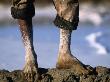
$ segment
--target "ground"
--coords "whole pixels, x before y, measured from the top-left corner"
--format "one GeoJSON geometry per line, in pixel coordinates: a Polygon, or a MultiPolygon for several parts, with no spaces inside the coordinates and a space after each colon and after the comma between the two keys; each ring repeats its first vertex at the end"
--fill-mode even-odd
{"type": "MultiPolygon", "coordinates": [[[[91,74],[85,75],[79,75],[75,74],[75,70],[74,72],[70,69],[65,69],[67,70],[60,69],[60,70],[55,68],[51,69],[39,68],[39,72],[41,76],[39,79],[40,80],[36,80],[36,78],[34,78],[35,81],[32,82],[110,82],[110,68],[102,67],[103,66],[99,66],[92,69],[94,70],[91,74]]],[[[22,70],[18,70],[10,72],[6,70],[1,70],[0,73],[0,82],[27,82],[22,72],[22,70]]],[[[86,66],[89,68],[91,68],[91,66],[86,66]]]]}

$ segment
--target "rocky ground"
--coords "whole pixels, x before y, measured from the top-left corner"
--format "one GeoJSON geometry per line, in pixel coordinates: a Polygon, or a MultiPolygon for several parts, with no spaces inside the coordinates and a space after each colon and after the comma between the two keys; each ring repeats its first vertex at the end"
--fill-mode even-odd
{"type": "MultiPolygon", "coordinates": [[[[85,75],[79,75],[74,71],[70,69],[64,70],[63,69],[61,70],[55,69],[51,69],[39,68],[39,70],[41,77],[37,81],[35,77],[35,81],[32,82],[110,82],[110,68],[108,68],[100,66],[93,68],[90,66],[88,66],[89,71],[90,69],[94,70],[89,74],[85,75]]],[[[0,82],[28,82],[25,78],[21,70],[18,70],[10,72],[6,70],[0,70],[0,82]]]]}

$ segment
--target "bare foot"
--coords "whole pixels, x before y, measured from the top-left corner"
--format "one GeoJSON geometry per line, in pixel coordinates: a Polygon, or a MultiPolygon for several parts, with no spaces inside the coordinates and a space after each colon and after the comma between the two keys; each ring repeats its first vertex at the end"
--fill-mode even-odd
{"type": "Polygon", "coordinates": [[[37,80],[39,75],[38,72],[38,65],[36,64],[31,63],[27,63],[24,68],[23,71],[25,77],[28,82],[34,82],[35,78],[37,78],[37,80]]]}
{"type": "Polygon", "coordinates": [[[61,69],[72,69],[76,74],[80,75],[84,74],[88,74],[89,72],[89,70],[87,70],[86,66],[75,57],[72,55],[68,53],[64,53],[66,54],[59,54],[58,61],[56,65],[56,68],[61,69]]]}

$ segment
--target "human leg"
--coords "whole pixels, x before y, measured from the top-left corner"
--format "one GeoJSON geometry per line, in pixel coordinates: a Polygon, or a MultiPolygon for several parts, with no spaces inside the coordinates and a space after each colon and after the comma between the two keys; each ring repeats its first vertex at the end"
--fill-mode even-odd
{"type": "Polygon", "coordinates": [[[18,20],[19,25],[22,36],[23,44],[24,42],[25,51],[26,55],[25,56],[25,65],[23,71],[27,79],[31,79],[30,78],[32,79],[34,75],[35,75],[39,72],[38,71],[37,56],[34,49],[33,42],[33,31],[32,27],[33,29],[32,22],[32,17],[34,16],[35,12],[34,6],[33,4],[34,0],[13,0],[13,4],[11,8],[11,11],[12,17],[18,20]]]}
{"type": "Polygon", "coordinates": [[[79,5],[78,0],[54,0],[55,7],[57,11],[57,16],[54,22],[56,26],[58,26],[60,29],[60,42],[59,47],[58,60],[56,66],[56,67],[60,69],[72,69],[78,73],[79,74],[87,74],[88,72],[88,71],[83,63],[79,61],[76,57],[71,54],[71,48],[70,50],[71,41],[71,37],[72,31],[77,29],[77,27],[79,20],[79,5]]]}
{"type": "Polygon", "coordinates": [[[34,49],[33,42],[33,36],[32,23],[32,19],[22,20],[23,19],[18,19],[20,30],[22,35],[22,39],[24,44],[26,56],[25,54],[25,65],[23,71],[26,77],[28,77],[29,75],[29,77],[34,75],[38,73],[38,67],[37,60],[37,56],[34,49]]]}

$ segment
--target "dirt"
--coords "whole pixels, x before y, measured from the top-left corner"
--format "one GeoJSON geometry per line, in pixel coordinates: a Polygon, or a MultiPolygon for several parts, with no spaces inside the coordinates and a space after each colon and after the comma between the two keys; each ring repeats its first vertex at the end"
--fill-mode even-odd
{"type": "MultiPolygon", "coordinates": [[[[39,68],[39,73],[40,77],[37,81],[35,77],[34,79],[35,80],[31,82],[110,82],[110,68],[108,68],[100,66],[93,68],[90,66],[88,66],[88,68],[94,70],[89,74],[83,75],[79,75],[74,71],[71,69],[65,69],[67,70],[63,69],[57,69],[55,68],[51,69],[39,68]]],[[[0,70],[0,82],[28,82],[24,76],[23,72],[21,71],[23,70],[17,70],[10,72],[6,70],[0,70]]]]}

